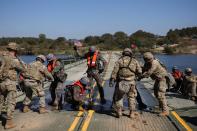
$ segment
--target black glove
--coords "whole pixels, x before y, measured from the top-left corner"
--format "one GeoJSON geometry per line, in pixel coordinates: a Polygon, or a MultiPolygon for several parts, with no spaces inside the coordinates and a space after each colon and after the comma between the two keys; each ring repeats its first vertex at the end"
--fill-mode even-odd
{"type": "Polygon", "coordinates": [[[105,70],[103,69],[101,70],[99,70],[99,74],[100,74],[105,70]]]}
{"type": "Polygon", "coordinates": [[[143,75],[139,75],[137,78],[137,81],[139,81],[145,77],[143,75]]]}
{"type": "Polygon", "coordinates": [[[109,87],[113,87],[115,83],[115,80],[111,78],[109,82],[109,87]]]}

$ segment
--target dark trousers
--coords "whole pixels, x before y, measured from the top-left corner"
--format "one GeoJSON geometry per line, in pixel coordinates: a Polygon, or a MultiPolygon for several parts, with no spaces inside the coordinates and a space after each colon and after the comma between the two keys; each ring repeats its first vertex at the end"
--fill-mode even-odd
{"type": "Polygon", "coordinates": [[[56,90],[58,83],[57,81],[53,81],[50,86],[49,91],[50,89],[51,99],[52,99],[51,103],[54,103],[56,98],[56,90]]]}

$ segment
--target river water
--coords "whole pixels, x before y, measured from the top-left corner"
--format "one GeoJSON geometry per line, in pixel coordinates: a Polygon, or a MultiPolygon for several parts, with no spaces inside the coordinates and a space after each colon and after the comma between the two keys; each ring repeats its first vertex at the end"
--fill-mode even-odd
{"type": "MultiPolygon", "coordinates": [[[[181,70],[184,71],[185,68],[190,67],[192,68],[194,73],[197,74],[197,55],[193,55],[189,54],[187,55],[183,54],[185,55],[155,55],[155,57],[159,59],[159,60],[165,64],[169,72],[171,72],[171,68],[175,65],[181,70]]],[[[20,56],[20,57],[25,63],[29,63],[35,60],[35,56],[27,55],[29,56],[20,56]]]]}
{"type": "Polygon", "coordinates": [[[172,67],[176,65],[180,70],[184,71],[184,69],[188,67],[192,68],[193,72],[193,73],[197,74],[197,55],[187,54],[183,54],[185,55],[156,55],[155,57],[157,58],[167,66],[168,71],[172,72],[171,71],[172,67]]]}

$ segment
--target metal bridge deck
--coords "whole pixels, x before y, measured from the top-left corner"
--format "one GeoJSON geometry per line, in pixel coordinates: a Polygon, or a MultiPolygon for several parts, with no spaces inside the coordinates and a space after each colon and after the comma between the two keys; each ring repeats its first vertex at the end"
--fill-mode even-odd
{"type": "MultiPolygon", "coordinates": [[[[14,114],[14,121],[17,125],[17,127],[13,129],[10,129],[10,131],[65,131],[69,130],[70,131],[75,130],[75,131],[79,130],[86,131],[86,130],[91,131],[121,131],[140,130],[147,131],[145,130],[158,131],[168,131],[181,130],[185,130],[185,128],[179,128],[179,122],[174,122],[177,121],[171,118],[173,117],[160,117],[156,114],[152,112],[148,112],[144,111],[138,113],[141,115],[136,116],[136,119],[130,119],[128,116],[127,104],[126,99],[124,103],[125,107],[124,116],[118,119],[119,118],[114,117],[114,113],[111,113],[111,109],[112,97],[114,88],[109,88],[108,85],[109,74],[113,68],[114,62],[118,59],[117,56],[112,54],[112,57],[109,64],[107,72],[104,78],[105,80],[104,87],[105,95],[107,100],[107,104],[101,106],[97,100],[94,110],[88,110],[84,112],[74,111],[71,109],[69,104],[64,104],[64,110],[60,112],[58,111],[51,111],[51,107],[48,105],[49,112],[45,114],[40,115],[37,111],[38,107],[34,106],[30,107],[35,110],[27,113],[21,113],[21,104],[19,102],[16,110],[14,114]]],[[[68,71],[68,82],[79,79],[85,72],[86,69],[85,64],[82,64],[71,68],[68,71]],[[70,78],[69,76],[70,73],[70,78]]],[[[138,83],[141,96],[143,93],[142,101],[146,103],[149,106],[153,106],[158,103],[152,98],[150,91],[146,90],[138,83]]],[[[46,89],[46,101],[50,100],[48,89],[46,89]]],[[[4,131],[3,127],[0,125],[0,131],[4,131]]],[[[37,98],[33,101],[36,102],[37,98]]]]}

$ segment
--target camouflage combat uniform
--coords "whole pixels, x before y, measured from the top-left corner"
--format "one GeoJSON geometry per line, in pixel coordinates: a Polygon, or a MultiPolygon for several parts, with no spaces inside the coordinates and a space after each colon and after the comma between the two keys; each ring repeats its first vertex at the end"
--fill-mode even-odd
{"type": "Polygon", "coordinates": [[[191,97],[197,98],[197,83],[196,85],[197,81],[197,76],[193,75],[185,75],[183,79],[183,84],[182,85],[184,89],[184,93],[190,97],[193,98],[191,97]]]}
{"type": "MultiPolygon", "coordinates": [[[[97,51],[95,47],[93,46],[92,45],[89,49],[89,52],[87,53],[80,52],[77,48],[75,48],[77,55],[78,56],[79,56],[83,58],[87,59],[87,64],[88,62],[88,58],[90,55],[90,62],[91,60],[90,64],[92,63],[95,52],[98,52],[96,61],[95,64],[96,62],[96,66],[92,67],[89,67],[88,65],[87,74],[88,78],[90,78],[92,85],[93,83],[93,78],[96,81],[98,88],[101,100],[102,105],[103,104],[107,103],[106,102],[104,95],[104,92],[102,84],[102,79],[100,75],[102,73],[99,70],[99,62],[102,61],[104,67],[106,67],[107,62],[106,61],[102,56],[99,51],[97,51]]],[[[93,94],[95,94],[94,92],[93,94]]]]}
{"type": "Polygon", "coordinates": [[[122,56],[115,64],[114,68],[111,75],[111,80],[115,80],[117,82],[116,85],[114,93],[114,104],[115,110],[119,112],[121,116],[121,112],[123,105],[123,98],[126,93],[128,97],[128,101],[130,112],[130,114],[136,110],[136,95],[137,97],[136,85],[135,78],[136,80],[136,75],[140,75],[142,72],[141,68],[137,60],[133,58],[130,56],[122,56]],[[126,90],[122,92],[120,88],[120,86],[124,86],[125,83],[128,83],[129,86],[124,89],[126,90]]]}
{"type": "Polygon", "coordinates": [[[67,88],[69,88],[69,92],[71,93],[70,100],[68,100],[68,97],[66,101],[70,103],[71,105],[72,103],[72,107],[78,110],[80,106],[82,106],[84,103],[86,96],[87,95],[83,92],[82,94],[81,88],[77,85],[70,85],[70,88],[68,85],[67,88]]]}
{"type": "Polygon", "coordinates": [[[56,109],[62,109],[62,96],[64,81],[66,80],[67,76],[67,75],[64,70],[64,66],[59,60],[55,60],[55,66],[51,71],[52,74],[54,78],[54,80],[51,84],[49,89],[50,91],[52,100],[51,101],[49,104],[50,105],[55,106],[56,109]]]}
{"type": "Polygon", "coordinates": [[[45,106],[45,94],[43,88],[43,83],[45,79],[46,78],[47,78],[52,81],[53,81],[53,76],[48,71],[45,65],[41,62],[36,60],[29,65],[29,69],[27,73],[25,74],[24,75],[25,81],[24,79],[24,84],[26,88],[26,96],[23,102],[23,103],[25,106],[29,106],[31,102],[33,94],[39,97],[40,98],[39,102],[39,106],[44,108],[45,106]]]}
{"type": "Polygon", "coordinates": [[[85,77],[83,77],[78,81],[77,81],[70,85],[67,85],[65,89],[65,95],[64,97],[66,102],[70,103],[71,105],[72,103],[72,107],[78,110],[83,110],[82,104],[83,105],[86,99],[87,92],[85,91],[91,91],[90,85],[90,81],[89,78],[85,77]]]}
{"type": "MultiPolygon", "coordinates": [[[[14,110],[15,109],[16,99],[16,87],[18,79],[18,73],[22,71],[25,72],[25,68],[24,67],[18,58],[13,56],[7,55],[3,56],[3,57],[5,60],[5,68],[6,68],[1,75],[0,86],[0,96],[2,100],[0,101],[4,102],[7,98],[6,108],[7,106],[7,119],[12,119],[14,110]]],[[[0,103],[0,108],[2,108],[2,104],[4,103],[0,103]]]]}
{"type": "Polygon", "coordinates": [[[150,62],[145,62],[143,69],[143,77],[151,77],[154,81],[155,79],[154,88],[154,94],[156,98],[157,98],[159,102],[159,106],[162,110],[162,112],[166,112],[167,113],[169,112],[168,109],[165,93],[166,93],[167,86],[166,81],[167,72],[165,68],[161,65],[159,61],[155,59],[154,59],[150,62]]]}
{"type": "Polygon", "coordinates": [[[18,78],[19,73],[26,72],[25,66],[23,64],[18,58],[16,54],[18,49],[17,44],[13,42],[10,42],[7,47],[8,51],[7,53],[3,54],[0,55],[1,59],[0,60],[0,98],[0,110],[1,112],[2,106],[4,106],[8,109],[6,109],[7,116],[6,118],[5,129],[8,129],[16,127],[12,120],[15,107],[16,103],[16,97],[17,95],[16,90],[18,82],[18,78]]]}
{"type": "Polygon", "coordinates": [[[107,63],[105,59],[102,57],[100,53],[99,52],[97,58],[96,63],[96,67],[90,67],[87,69],[87,73],[88,79],[89,77],[92,84],[93,82],[93,80],[94,78],[96,82],[98,87],[101,100],[102,100],[106,99],[104,97],[104,92],[102,84],[102,79],[99,73],[98,66],[99,61],[102,61],[105,65],[107,63]]]}

